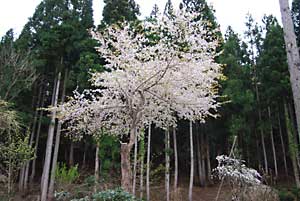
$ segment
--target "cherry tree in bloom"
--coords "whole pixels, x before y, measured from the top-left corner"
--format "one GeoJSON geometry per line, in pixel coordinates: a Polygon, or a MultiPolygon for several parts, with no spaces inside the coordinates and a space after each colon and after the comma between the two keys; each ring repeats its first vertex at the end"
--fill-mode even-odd
{"type": "Polygon", "coordinates": [[[91,81],[94,89],[86,90],[82,93],[75,92],[74,96],[66,103],[60,106],[60,117],[62,121],[66,122],[71,133],[94,133],[101,128],[108,130],[111,134],[120,135],[122,140],[121,150],[122,186],[125,190],[130,191],[131,183],[130,152],[134,144],[135,136],[141,128],[152,123],[161,128],[165,129],[170,126],[176,126],[177,118],[192,120],[204,120],[206,116],[215,116],[216,110],[219,105],[216,100],[218,80],[221,76],[221,66],[213,60],[217,55],[216,49],[219,43],[208,38],[202,22],[194,19],[199,15],[185,12],[183,9],[176,12],[173,19],[163,17],[152,22],[146,21],[136,30],[130,25],[125,23],[123,27],[112,26],[101,32],[92,32],[93,36],[101,44],[97,49],[100,55],[105,58],[107,71],[103,73],[94,73],[91,81]]]}

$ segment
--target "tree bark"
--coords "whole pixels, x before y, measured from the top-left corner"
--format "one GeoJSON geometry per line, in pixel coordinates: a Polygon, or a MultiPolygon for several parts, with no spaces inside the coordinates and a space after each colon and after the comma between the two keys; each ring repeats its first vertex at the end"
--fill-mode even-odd
{"type": "MultiPolygon", "coordinates": [[[[60,141],[61,125],[62,127],[61,122],[58,122],[55,139],[55,144],[53,156],[52,163],[51,174],[49,187],[48,194],[48,198],[50,201],[53,200],[54,196],[54,190],[55,178],[55,174],[57,163],[58,156],[59,150],[60,141]]],[[[65,71],[63,87],[62,89],[61,104],[63,104],[65,100],[66,87],[68,78],[68,70],[66,69],[65,71]]]]}
{"type": "MultiPolygon", "coordinates": [[[[35,141],[34,154],[35,158],[33,159],[32,164],[30,179],[30,183],[32,183],[34,179],[35,175],[36,165],[37,149],[38,149],[39,138],[41,129],[41,125],[43,116],[43,110],[41,110],[39,116],[39,118],[37,130],[35,141]]],[[[47,92],[44,92],[42,96],[41,107],[42,108],[44,107],[45,97],[45,93],[47,92]]]]}
{"type": "MultiPolygon", "coordinates": [[[[41,190],[41,201],[47,201],[48,188],[49,176],[50,165],[51,161],[52,149],[55,126],[56,112],[57,111],[53,110],[51,116],[51,120],[48,131],[48,135],[46,147],[45,162],[44,161],[43,176],[41,190]]],[[[55,91],[54,96],[55,94],[54,104],[51,106],[55,107],[57,106],[57,102],[58,98],[59,90],[61,76],[61,72],[58,73],[58,74],[56,90],[55,89],[52,91],[55,91]]]]}
{"type": "Polygon", "coordinates": [[[147,162],[146,179],[146,187],[147,201],[150,201],[150,154],[151,148],[150,150],[151,146],[151,124],[149,124],[148,131],[148,136],[147,153],[147,162]]]}
{"type": "Polygon", "coordinates": [[[286,126],[288,137],[289,147],[289,151],[293,167],[294,175],[297,188],[300,188],[299,171],[297,163],[297,157],[296,157],[298,153],[296,140],[293,133],[292,129],[292,125],[289,117],[288,110],[286,103],[284,103],[284,109],[286,126]]]}
{"type": "Polygon", "coordinates": [[[268,108],[268,112],[270,123],[270,131],[271,141],[273,156],[275,171],[275,175],[277,179],[278,176],[278,171],[277,162],[276,151],[275,146],[273,133],[273,129],[271,115],[271,110],[269,105],[268,108]]]}
{"type": "Polygon", "coordinates": [[[170,201],[170,152],[170,138],[169,127],[166,131],[165,135],[165,158],[166,162],[165,175],[165,184],[166,196],[166,200],[169,201],[170,201]]]}
{"type": "Polygon", "coordinates": [[[292,22],[291,12],[289,6],[289,1],[287,0],[279,0],[280,8],[282,19],[286,49],[289,69],[290,75],[290,80],[292,88],[296,118],[298,134],[298,139],[300,142],[300,92],[299,94],[300,88],[300,61],[299,50],[297,46],[296,38],[293,21],[292,22]]]}
{"type": "Polygon", "coordinates": [[[201,187],[203,187],[205,185],[202,168],[203,168],[202,165],[202,158],[201,154],[200,141],[200,129],[198,129],[198,135],[196,136],[197,148],[197,158],[198,170],[199,182],[201,187]]]}
{"type": "Polygon", "coordinates": [[[98,192],[97,191],[97,189],[99,181],[100,170],[99,165],[99,149],[100,145],[98,141],[97,143],[95,157],[95,170],[94,174],[95,178],[94,193],[98,192]]]}
{"type": "Polygon", "coordinates": [[[74,166],[74,143],[71,139],[70,149],[69,158],[69,165],[70,167],[74,166]]]}
{"type": "Polygon", "coordinates": [[[143,197],[144,187],[144,165],[145,149],[145,140],[144,142],[145,138],[144,131],[141,133],[140,144],[140,199],[144,198],[143,197]]]}
{"type": "Polygon", "coordinates": [[[173,127],[173,137],[174,143],[173,141],[174,145],[174,164],[175,168],[174,177],[174,189],[176,192],[176,190],[178,186],[178,158],[177,145],[176,132],[176,128],[173,127]]]}
{"type": "Polygon", "coordinates": [[[283,159],[284,163],[285,171],[286,176],[288,176],[288,169],[287,165],[286,154],[284,142],[283,138],[282,129],[280,117],[279,110],[278,112],[278,116],[277,114],[278,121],[279,131],[281,143],[281,146],[283,154],[283,159]]]}
{"type": "Polygon", "coordinates": [[[207,167],[207,178],[209,183],[211,183],[211,170],[210,155],[210,150],[209,141],[209,137],[207,133],[206,135],[206,151],[207,167]]]}
{"type": "Polygon", "coordinates": [[[23,189],[24,185],[24,177],[25,167],[23,166],[20,171],[19,176],[19,187],[18,185],[19,191],[23,191],[24,187],[23,189]]]}
{"type": "MultiPolygon", "coordinates": [[[[42,95],[42,87],[40,87],[39,91],[38,98],[35,110],[34,118],[32,127],[30,139],[29,145],[31,148],[34,142],[35,133],[36,129],[38,114],[38,108],[40,107],[40,103],[42,95]]],[[[26,190],[28,187],[28,182],[29,174],[30,162],[32,161],[28,161],[25,166],[25,170],[23,188],[26,190]]]]}
{"type": "Polygon", "coordinates": [[[138,146],[138,135],[135,135],[135,139],[134,152],[134,157],[133,172],[133,179],[132,194],[135,195],[136,191],[136,184],[137,168],[137,162],[138,146]]]}
{"type": "Polygon", "coordinates": [[[121,169],[122,179],[121,184],[124,190],[128,192],[131,192],[132,185],[131,178],[131,170],[130,159],[130,155],[131,147],[126,143],[122,143],[121,146],[121,169]]]}
{"type": "Polygon", "coordinates": [[[190,174],[189,191],[189,196],[188,194],[189,200],[190,201],[192,201],[193,186],[194,170],[194,153],[193,148],[194,150],[193,145],[193,129],[192,122],[191,120],[189,124],[190,128],[189,127],[190,131],[190,153],[191,159],[190,174]]]}

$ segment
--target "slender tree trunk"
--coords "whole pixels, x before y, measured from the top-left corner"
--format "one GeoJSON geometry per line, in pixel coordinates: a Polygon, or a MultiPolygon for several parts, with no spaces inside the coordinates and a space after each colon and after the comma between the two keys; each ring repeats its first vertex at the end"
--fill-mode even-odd
{"type": "Polygon", "coordinates": [[[72,166],[74,166],[74,143],[72,140],[70,146],[69,160],[69,164],[70,168],[72,166]]]}
{"type": "MultiPolygon", "coordinates": [[[[51,116],[51,120],[48,131],[48,135],[46,147],[45,162],[44,161],[43,175],[41,193],[41,201],[47,201],[48,188],[49,176],[50,167],[51,161],[52,149],[55,126],[56,112],[57,111],[53,110],[51,116]]],[[[58,98],[61,75],[61,72],[58,73],[58,74],[56,90],[52,90],[56,92],[54,93],[55,97],[53,107],[56,107],[58,98]]]]}
{"type": "Polygon", "coordinates": [[[150,154],[151,148],[150,150],[151,146],[151,124],[149,124],[148,131],[148,136],[147,153],[147,162],[146,179],[146,187],[147,201],[150,201],[150,154]]]}
{"type": "Polygon", "coordinates": [[[206,151],[207,167],[207,176],[208,176],[207,178],[209,183],[211,184],[211,169],[210,154],[210,150],[209,141],[209,137],[207,133],[206,135],[206,151]]]}
{"type": "Polygon", "coordinates": [[[197,154],[198,170],[199,182],[201,187],[205,186],[204,185],[203,177],[202,172],[203,174],[202,167],[203,169],[202,164],[201,150],[200,145],[200,129],[198,129],[198,136],[196,136],[197,148],[197,154]]]}
{"type": "Polygon", "coordinates": [[[192,201],[193,186],[194,172],[194,156],[193,139],[193,129],[192,122],[191,120],[189,124],[190,128],[189,127],[190,131],[190,153],[191,159],[190,176],[189,189],[189,193],[188,198],[189,196],[189,201],[192,201]]]}
{"type": "Polygon", "coordinates": [[[98,141],[97,143],[95,157],[95,174],[94,172],[95,180],[94,193],[98,192],[97,191],[97,189],[99,181],[100,170],[99,165],[99,149],[100,145],[98,141]]]}
{"type": "Polygon", "coordinates": [[[282,19],[284,34],[288,63],[290,75],[290,81],[292,88],[294,102],[298,132],[298,139],[300,142],[300,86],[300,61],[299,50],[297,46],[296,38],[293,21],[292,22],[291,12],[289,6],[289,1],[287,0],[279,0],[280,7],[282,19]]]}
{"type": "Polygon", "coordinates": [[[273,133],[273,129],[271,115],[271,110],[269,105],[268,107],[268,112],[270,123],[270,132],[271,140],[272,148],[274,163],[275,171],[275,175],[277,179],[278,176],[278,171],[277,162],[276,151],[275,146],[273,133]]]}
{"type": "Polygon", "coordinates": [[[296,140],[293,133],[292,129],[292,125],[289,117],[288,110],[286,103],[284,103],[284,110],[285,116],[286,126],[288,137],[289,147],[289,151],[293,167],[295,180],[297,188],[300,188],[299,171],[297,163],[297,157],[296,157],[298,153],[296,140]]]}
{"type": "Polygon", "coordinates": [[[279,111],[278,110],[278,114],[277,116],[278,120],[279,132],[280,136],[281,144],[283,155],[283,159],[284,163],[285,171],[286,176],[288,176],[288,169],[287,165],[286,154],[284,142],[283,138],[282,129],[280,117],[279,111]]]}
{"type": "Polygon", "coordinates": [[[206,156],[205,149],[205,143],[203,135],[204,135],[205,131],[203,131],[203,134],[201,136],[201,143],[200,147],[201,157],[201,167],[202,173],[201,173],[204,186],[206,186],[206,175],[205,160],[205,154],[206,156]]]}
{"type": "Polygon", "coordinates": [[[170,149],[170,138],[169,127],[166,131],[165,136],[166,134],[165,143],[165,158],[166,162],[165,175],[165,184],[166,196],[166,200],[169,201],[170,199],[170,153],[169,155],[170,149]]]}
{"type": "MultiPolygon", "coordinates": [[[[37,149],[38,149],[39,138],[41,129],[41,125],[43,116],[43,110],[41,110],[39,115],[39,119],[38,124],[36,136],[35,140],[34,155],[35,156],[33,160],[32,165],[30,179],[30,183],[32,183],[34,179],[35,175],[36,165],[37,149]]],[[[45,97],[45,93],[47,92],[43,92],[41,104],[41,108],[44,107],[45,97]]]]}
{"type": "MultiPolygon", "coordinates": [[[[48,193],[48,198],[50,201],[53,200],[54,196],[54,192],[55,176],[56,169],[58,156],[59,150],[60,141],[61,125],[62,127],[61,122],[58,122],[56,133],[55,142],[54,152],[53,155],[51,172],[50,183],[48,193]]],[[[66,69],[65,71],[63,87],[62,89],[61,104],[63,104],[65,99],[66,86],[68,78],[68,70],[66,69]]]]}
{"type": "Polygon", "coordinates": [[[19,191],[23,191],[24,183],[24,177],[25,167],[23,166],[20,171],[19,180],[19,187],[18,185],[19,191]]]}
{"type": "Polygon", "coordinates": [[[174,179],[174,189],[176,192],[176,190],[178,186],[178,158],[177,145],[176,132],[176,128],[173,127],[173,137],[174,143],[173,141],[174,145],[174,164],[175,168],[174,179]]]}
{"type": "Polygon", "coordinates": [[[144,198],[143,197],[144,187],[144,167],[145,151],[145,135],[144,130],[141,134],[140,141],[140,199],[144,198]]]}
{"type": "MultiPolygon", "coordinates": [[[[268,175],[268,163],[266,149],[265,145],[263,129],[262,128],[258,129],[260,130],[260,134],[263,151],[264,161],[265,170],[265,174],[268,175]]],[[[262,117],[260,105],[260,101],[258,88],[257,83],[255,84],[256,96],[257,102],[259,106],[258,111],[259,118],[259,122],[262,122],[262,117]]]]}
{"type": "Polygon", "coordinates": [[[86,166],[86,157],[88,146],[87,142],[85,140],[84,142],[84,150],[82,164],[82,168],[85,168],[86,166]]]}
{"type": "MultiPolygon", "coordinates": [[[[35,133],[36,129],[38,114],[38,109],[39,109],[42,96],[42,87],[40,87],[39,91],[38,98],[35,110],[34,120],[33,121],[33,125],[32,127],[30,139],[29,145],[31,148],[34,142],[35,133]]],[[[23,182],[24,187],[23,187],[26,191],[28,187],[28,182],[29,174],[30,162],[32,161],[28,161],[25,166],[24,183],[23,182]]]]}
{"type": "Polygon", "coordinates": [[[138,136],[136,133],[135,138],[134,153],[134,157],[133,172],[133,179],[132,194],[135,195],[136,189],[136,184],[137,168],[137,162],[138,146],[138,136]]]}

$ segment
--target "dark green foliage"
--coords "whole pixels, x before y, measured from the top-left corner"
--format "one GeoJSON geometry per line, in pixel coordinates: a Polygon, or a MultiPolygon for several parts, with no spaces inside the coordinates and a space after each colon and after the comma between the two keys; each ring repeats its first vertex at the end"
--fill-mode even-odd
{"type": "Polygon", "coordinates": [[[125,21],[133,21],[137,20],[137,17],[140,13],[138,4],[136,4],[134,0],[104,0],[105,5],[102,13],[103,17],[103,21],[104,23],[109,25],[125,21]]]}
{"type": "Polygon", "coordinates": [[[140,199],[137,199],[132,195],[129,193],[125,191],[120,188],[118,188],[114,190],[109,190],[97,193],[92,196],[93,200],[96,201],[137,201],[140,199]]]}
{"type": "Polygon", "coordinates": [[[269,16],[264,18],[265,24],[266,35],[262,45],[261,52],[258,58],[258,63],[257,61],[259,79],[261,84],[262,95],[263,99],[267,101],[268,105],[271,101],[276,104],[282,97],[286,97],[291,96],[289,77],[286,54],[283,32],[281,27],[273,16],[269,16]]]}
{"type": "Polygon", "coordinates": [[[118,170],[120,165],[120,146],[119,142],[116,137],[108,135],[103,135],[100,139],[100,146],[99,155],[101,163],[101,174],[105,175],[109,174],[108,175],[114,171],[118,170]]]}

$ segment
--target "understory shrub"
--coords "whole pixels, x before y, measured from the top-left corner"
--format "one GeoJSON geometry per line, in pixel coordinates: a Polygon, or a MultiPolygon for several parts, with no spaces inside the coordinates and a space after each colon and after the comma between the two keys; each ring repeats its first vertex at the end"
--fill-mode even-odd
{"type": "Polygon", "coordinates": [[[139,201],[139,199],[137,199],[131,194],[127,192],[120,188],[116,188],[118,189],[104,191],[97,193],[92,196],[92,200],[95,201],[139,201]]]}
{"type": "Polygon", "coordinates": [[[69,184],[74,183],[79,176],[78,167],[78,165],[67,168],[66,164],[64,163],[58,164],[58,167],[56,169],[55,173],[56,181],[61,184],[69,184]]]}

